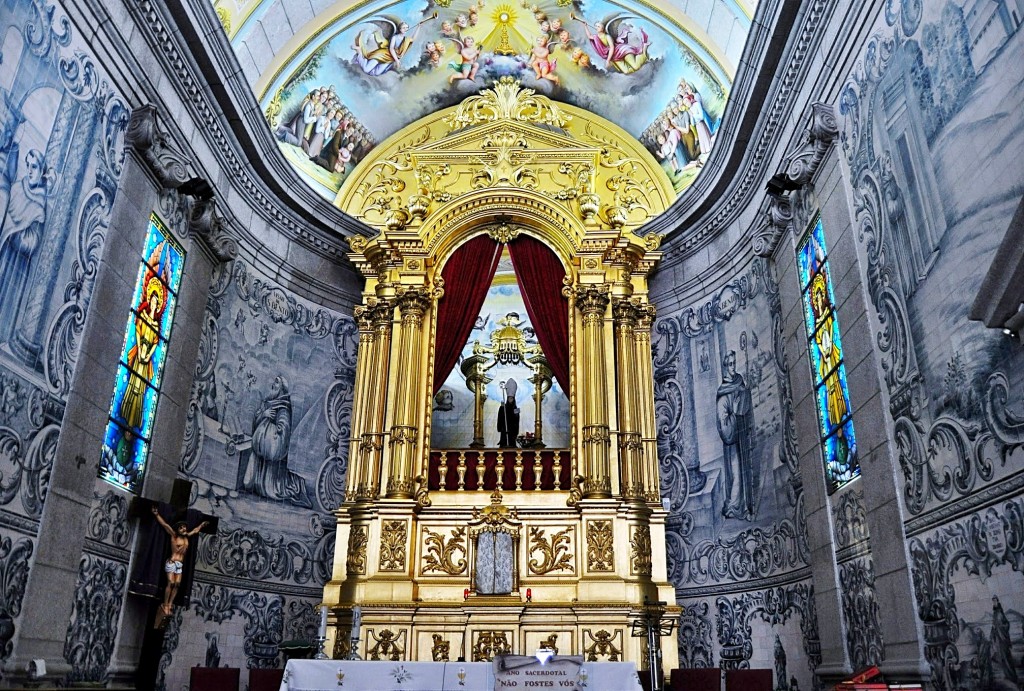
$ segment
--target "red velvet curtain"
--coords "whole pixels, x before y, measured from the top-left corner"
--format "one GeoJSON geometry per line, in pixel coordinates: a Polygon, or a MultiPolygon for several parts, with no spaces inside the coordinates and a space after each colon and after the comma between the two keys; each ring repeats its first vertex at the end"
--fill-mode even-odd
{"type": "Polygon", "coordinates": [[[435,395],[455,365],[476,321],[496,271],[501,254],[501,244],[484,234],[473,238],[461,246],[447,261],[442,272],[444,283],[444,294],[439,302],[436,333],[436,346],[433,385],[435,395]]]}
{"type": "Polygon", "coordinates": [[[531,323],[536,332],[538,340],[556,379],[567,396],[569,395],[569,327],[567,299],[561,294],[565,270],[561,262],[551,249],[538,240],[523,234],[509,244],[509,250],[517,279],[531,323]]]}

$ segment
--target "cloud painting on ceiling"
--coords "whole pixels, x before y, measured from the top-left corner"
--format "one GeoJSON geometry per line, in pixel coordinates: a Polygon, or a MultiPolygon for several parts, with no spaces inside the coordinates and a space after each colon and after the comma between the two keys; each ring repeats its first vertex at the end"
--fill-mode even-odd
{"type": "Polygon", "coordinates": [[[261,97],[264,112],[284,154],[310,184],[331,201],[353,168],[380,142],[417,119],[492,86],[499,77],[511,76],[538,92],[604,116],[637,137],[661,163],[679,193],[693,181],[712,148],[726,99],[727,79],[722,68],[700,44],[664,16],[642,3],[590,0],[374,0],[342,16],[290,58],[261,97]]]}

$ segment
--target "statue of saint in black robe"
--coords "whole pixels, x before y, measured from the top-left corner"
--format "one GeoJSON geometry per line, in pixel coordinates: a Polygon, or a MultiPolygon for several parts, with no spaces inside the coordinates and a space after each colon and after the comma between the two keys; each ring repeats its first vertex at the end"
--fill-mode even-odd
{"type": "Polygon", "coordinates": [[[504,387],[505,393],[505,400],[499,407],[497,419],[497,430],[499,434],[499,441],[498,446],[502,448],[515,447],[519,431],[520,412],[515,400],[517,388],[515,380],[509,379],[504,387]]]}

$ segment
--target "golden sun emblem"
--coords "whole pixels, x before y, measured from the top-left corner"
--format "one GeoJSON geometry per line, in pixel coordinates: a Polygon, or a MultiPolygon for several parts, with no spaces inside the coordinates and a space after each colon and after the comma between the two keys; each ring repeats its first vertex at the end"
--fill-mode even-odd
{"type": "Polygon", "coordinates": [[[511,5],[503,4],[496,7],[493,12],[492,17],[493,21],[497,24],[498,34],[498,43],[494,50],[494,54],[507,55],[513,55],[520,51],[515,50],[510,42],[510,29],[515,23],[518,18],[514,8],[511,5]]]}

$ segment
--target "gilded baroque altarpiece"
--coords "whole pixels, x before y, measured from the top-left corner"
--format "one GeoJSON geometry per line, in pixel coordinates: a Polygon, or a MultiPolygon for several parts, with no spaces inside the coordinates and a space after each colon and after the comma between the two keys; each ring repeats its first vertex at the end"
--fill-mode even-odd
{"type": "MultiPolygon", "coordinates": [[[[631,622],[640,616],[645,599],[668,602],[667,616],[679,616],[666,572],[664,512],[660,504],[650,340],[654,309],[647,296],[647,277],[659,258],[660,237],[633,232],[675,200],[671,184],[652,156],[622,129],[584,110],[553,102],[505,77],[491,89],[407,127],[374,150],[345,183],[337,199],[340,207],[379,231],[372,238],[352,237],[350,257],[366,278],[363,302],[356,310],[360,335],[346,499],[339,509],[333,577],[323,598],[331,608],[330,649],[338,658],[349,653],[352,606],[363,611],[358,653],[363,659],[484,661],[503,651],[529,655],[542,646],[596,660],[645,662],[640,638],[630,637],[631,622]],[[502,243],[527,234],[547,244],[567,268],[563,291],[569,312],[571,446],[561,457],[572,467],[551,488],[524,490],[523,474],[530,475],[530,450],[499,453],[497,476],[509,479],[499,486],[465,482],[467,450],[446,450],[448,478],[460,477],[457,486],[428,482],[436,307],[444,299],[443,264],[464,241],[483,232],[502,243]],[[515,472],[502,473],[504,458],[515,472]]],[[[664,669],[675,667],[676,646],[666,638],[664,669]]]]}

